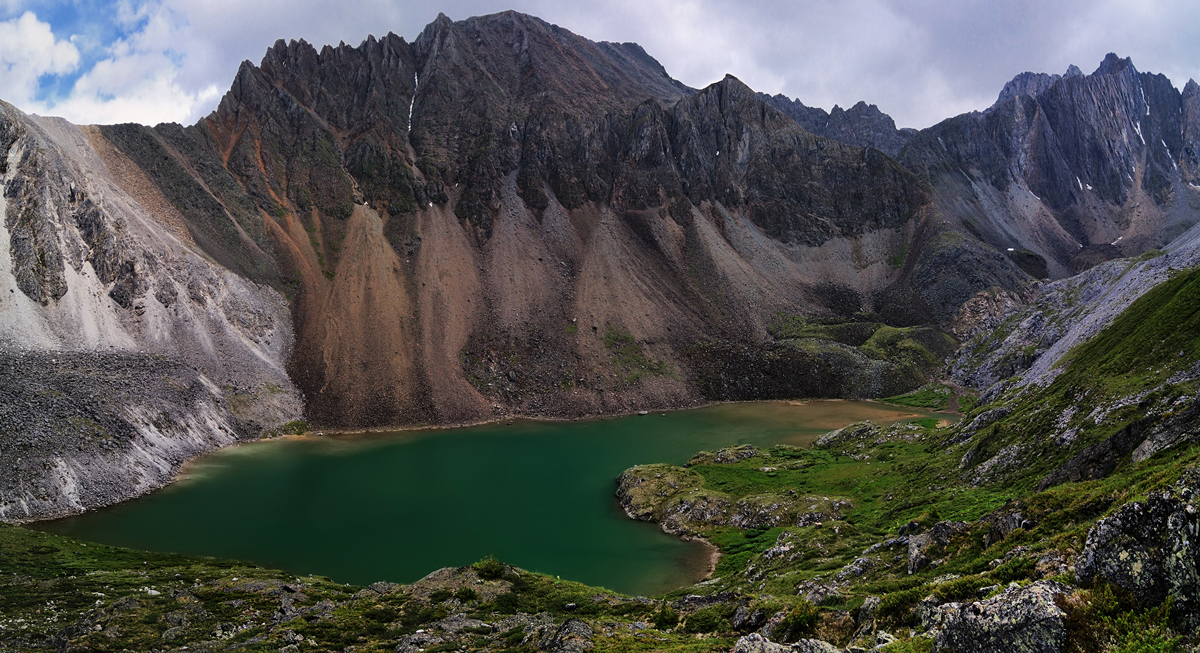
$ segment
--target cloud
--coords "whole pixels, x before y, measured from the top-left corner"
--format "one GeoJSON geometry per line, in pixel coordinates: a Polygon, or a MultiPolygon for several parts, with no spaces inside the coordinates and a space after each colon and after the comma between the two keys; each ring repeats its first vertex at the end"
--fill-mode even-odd
{"type": "Polygon", "coordinates": [[[118,122],[137,122],[148,124],[163,122],[192,123],[201,111],[221,96],[215,82],[189,88],[179,81],[187,52],[178,48],[176,38],[183,22],[181,16],[160,5],[148,4],[136,8],[124,4],[117,15],[118,22],[138,28],[124,38],[119,38],[104,48],[104,54],[90,69],[76,80],[68,94],[46,109],[78,124],[102,124],[118,122]]]}
{"type": "Polygon", "coordinates": [[[56,39],[49,24],[38,20],[35,14],[27,11],[17,18],[0,22],[0,88],[4,89],[10,101],[25,105],[32,102],[38,90],[40,79],[47,75],[59,75],[71,72],[78,66],[80,59],[79,50],[68,40],[56,39]]]}

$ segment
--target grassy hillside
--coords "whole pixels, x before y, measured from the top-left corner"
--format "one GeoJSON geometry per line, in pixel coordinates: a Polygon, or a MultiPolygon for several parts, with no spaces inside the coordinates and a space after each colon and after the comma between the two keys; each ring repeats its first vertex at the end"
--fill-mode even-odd
{"type": "MultiPolygon", "coordinates": [[[[676,533],[704,537],[723,552],[711,579],[657,598],[634,598],[516,569],[493,559],[435,574],[408,587],[379,583],[364,589],[228,561],[123,550],[0,525],[0,646],[20,650],[350,650],[579,650],[614,651],[724,651],[749,632],[763,633],[775,642],[817,637],[840,647],[885,645],[887,651],[930,651],[943,624],[936,611],[971,602],[990,604],[1052,580],[1063,637],[1054,651],[1182,651],[1198,642],[1173,614],[1173,599],[1149,602],[1106,582],[1078,583],[1076,572],[1097,521],[1136,501],[1159,495],[1200,467],[1200,438],[1195,437],[1200,291],[1200,272],[1181,273],[1140,299],[1106,329],[1065,358],[1059,376],[1046,387],[1027,387],[968,411],[961,422],[941,429],[926,420],[883,427],[864,422],[828,434],[812,448],[741,446],[697,454],[684,466],[650,464],[630,469],[620,477],[618,496],[627,512],[676,533]]],[[[841,325],[820,332],[869,344],[881,330],[841,325]]],[[[931,386],[908,399],[940,401],[948,392],[931,386]]]]}

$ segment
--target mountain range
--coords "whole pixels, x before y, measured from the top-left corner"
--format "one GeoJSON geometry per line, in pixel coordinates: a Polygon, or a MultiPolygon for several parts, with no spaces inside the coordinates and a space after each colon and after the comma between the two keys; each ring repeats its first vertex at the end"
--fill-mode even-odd
{"type": "Polygon", "coordinates": [[[1066,278],[1108,260],[1162,249],[1200,220],[1200,87],[1190,79],[1183,90],[1111,53],[1090,76],[1073,66],[1063,75],[1021,73],[1002,89],[994,106],[920,130],[900,129],[872,104],[827,112],[784,97],[757,93],[731,75],[703,89],[688,88],[636,44],[597,43],[530,16],[509,12],[454,22],[442,14],[411,42],[393,34],[336,47],[277,41],[257,66],[245,61],[216,110],[195,124],[77,126],[0,105],[1,184],[0,335],[0,464],[16,471],[0,480],[0,519],[60,515],[116,501],[162,485],[191,456],[239,440],[305,428],[352,428],[459,424],[512,416],[571,417],[687,406],[718,400],[893,396],[922,385],[953,350],[1007,310],[1034,300],[1042,281],[1066,278]]]}

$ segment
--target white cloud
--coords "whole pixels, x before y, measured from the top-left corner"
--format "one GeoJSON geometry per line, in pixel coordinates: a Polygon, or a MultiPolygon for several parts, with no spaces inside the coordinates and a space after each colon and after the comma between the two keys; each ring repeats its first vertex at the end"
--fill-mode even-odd
{"type": "Polygon", "coordinates": [[[34,13],[27,11],[18,18],[0,22],[0,86],[5,92],[9,101],[19,104],[29,104],[37,92],[39,79],[45,75],[57,75],[72,72],[79,65],[80,55],[75,46],[69,41],[55,38],[48,23],[39,21],[34,13]]]}
{"type": "MultiPolygon", "coordinates": [[[[176,51],[176,38],[183,22],[180,16],[157,4],[147,4],[136,7],[123,3],[116,8],[116,22],[127,26],[142,25],[136,31],[103,47],[100,59],[78,78],[65,96],[39,101],[33,100],[17,101],[19,106],[33,112],[63,117],[78,124],[103,124],[119,122],[138,122],[148,124],[172,121],[184,123],[193,122],[202,110],[221,96],[217,84],[211,83],[195,88],[186,88],[178,80],[181,70],[179,60],[186,60],[186,53],[176,51]]],[[[30,12],[20,18],[41,26],[43,42],[50,32],[48,24],[38,22],[30,12]]],[[[47,70],[52,74],[68,70],[47,70]]],[[[75,51],[73,65],[80,57],[75,51]]]]}
{"type": "Polygon", "coordinates": [[[193,123],[200,110],[220,97],[221,92],[215,84],[196,91],[190,91],[181,87],[176,80],[178,69],[168,66],[134,77],[126,76],[125,71],[139,67],[135,58],[126,57],[99,62],[93,70],[79,80],[75,91],[66,99],[46,111],[51,114],[61,116],[77,124],[107,124],[123,122],[134,122],[151,125],[163,122],[178,122],[184,124],[193,123]],[[116,78],[115,86],[120,88],[120,94],[111,94],[103,79],[116,78]]]}

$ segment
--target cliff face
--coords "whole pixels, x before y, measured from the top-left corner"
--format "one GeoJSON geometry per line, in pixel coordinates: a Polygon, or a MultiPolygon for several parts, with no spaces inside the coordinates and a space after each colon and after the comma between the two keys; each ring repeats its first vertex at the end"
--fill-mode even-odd
{"type": "Polygon", "coordinates": [[[817,107],[808,107],[798,99],[791,99],[779,94],[772,96],[759,94],[762,99],[792,118],[806,130],[814,134],[860,147],[872,147],[896,158],[905,145],[918,132],[912,128],[898,129],[891,117],[879,110],[877,106],[861,101],[847,110],[836,106],[828,113],[817,107]]]}
{"type": "MultiPolygon", "coordinates": [[[[939,318],[914,296],[904,253],[920,254],[928,191],[922,182],[885,155],[811,135],[731,76],[699,92],[677,83],[637,45],[595,43],[538,20],[512,12],[457,22],[439,16],[412,44],[394,35],[318,51],[304,42],[276,43],[257,67],[245,63],[217,111],[193,127],[101,127],[105,139],[152,178],[211,257],[292,295],[297,344],[288,371],[306,396],[308,417],[318,423],[360,426],[473,420],[508,412],[572,415],[694,403],[710,396],[695,369],[741,378],[754,359],[713,354],[732,342],[761,348],[778,314],[830,316],[876,313],[898,324],[928,323],[939,318]]],[[[766,398],[778,384],[762,383],[759,390],[712,390],[724,398],[766,398]]],[[[814,362],[812,374],[851,375],[854,370],[821,370],[814,362]]]]}
{"type": "Polygon", "coordinates": [[[204,257],[168,205],[130,162],[108,169],[92,147],[104,144],[95,131],[84,131],[61,120],[27,116],[9,105],[0,104],[0,186],[4,195],[0,207],[0,252],[0,380],[0,464],[7,471],[0,480],[0,518],[12,519],[63,514],[128,498],[168,482],[185,458],[250,437],[300,415],[301,402],[283,368],[292,346],[292,330],[285,300],[279,293],[241,278],[204,257]],[[136,199],[122,185],[140,194],[136,199]]]}
{"type": "Polygon", "coordinates": [[[1194,83],[1181,94],[1164,76],[1138,72],[1130,61],[1110,54],[1092,75],[1083,75],[1074,67],[1063,77],[1025,73],[1008,84],[995,105],[983,113],[961,115],[926,130],[912,139],[900,160],[932,184],[936,203],[966,230],[1003,251],[1010,247],[1028,272],[1061,278],[1108,259],[1162,247],[1196,222],[1200,205],[1195,169],[1196,131],[1194,83]]]}

